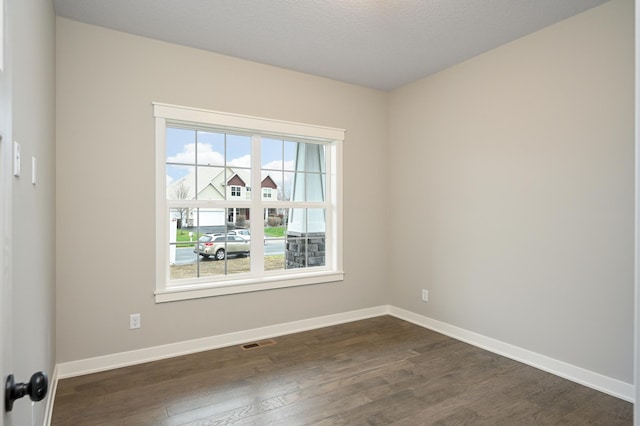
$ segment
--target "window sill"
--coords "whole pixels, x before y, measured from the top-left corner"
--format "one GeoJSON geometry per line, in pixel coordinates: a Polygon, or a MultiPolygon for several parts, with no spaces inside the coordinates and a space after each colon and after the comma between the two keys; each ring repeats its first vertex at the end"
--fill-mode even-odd
{"type": "Polygon", "coordinates": [[[299,286],[325,283],[343,281],[344,277],[344,272],[328,272],[324,271],[299,275],[289,277],[285,276],[266,277],[259,279],[236,280],[238,281],[201,285],[177,286],[155,291],[155,303],[161,303],[210,297],[251,292],[299,286]]]}

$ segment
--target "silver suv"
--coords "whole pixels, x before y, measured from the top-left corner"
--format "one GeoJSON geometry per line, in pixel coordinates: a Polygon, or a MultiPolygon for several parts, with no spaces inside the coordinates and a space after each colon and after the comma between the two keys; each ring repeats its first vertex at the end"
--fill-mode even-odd
{"type": "Polygon", "coordinates": [[[198,243],[195,245],[194,252],[200,255],[204,258],[208,258],[213,255],[216,260],[224,260],[227,254],[244,255],[249,255],[250,251],[250,242],[239,236],[227,234],[229,235],[209,234],[205,234],[199,238],[198,243]]]}

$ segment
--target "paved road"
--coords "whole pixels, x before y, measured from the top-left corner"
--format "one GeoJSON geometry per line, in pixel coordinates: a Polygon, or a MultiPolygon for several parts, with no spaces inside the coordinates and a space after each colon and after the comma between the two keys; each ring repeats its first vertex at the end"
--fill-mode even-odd
{"type": "MultiPolygon", "coordinates": [[[[178,247],[180,248],[176,248],[176,265],[183,264],[194,263],[197,259],[197,255],[194,253],[192,248],[182,248],[178,247]]],[[[264,250],[265,256],[274,255],[279,255],[284,254],[284,240],[271,240],[267,239],[264,246],[264,250]]]]}

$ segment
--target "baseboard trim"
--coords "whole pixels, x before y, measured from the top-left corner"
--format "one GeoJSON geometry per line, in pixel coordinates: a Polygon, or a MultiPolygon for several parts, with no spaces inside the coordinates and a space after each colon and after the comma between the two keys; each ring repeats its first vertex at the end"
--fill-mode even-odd
{"type": "Polygon", "coordinates": [[[388,311],[390,315],[440,333],[464,342],[523,363],[566,379],[608,394],[632,403],[635,401],[635,386],[631,384],[596,373],[537,353],[442,322],[393,306],[389,306],[388,311]]]}
{"type": "Polygon", "coordinates": [[[241,344],[257,340],[262,340],[280,336],[374,317],[388,314],[388,305],[376,307],[279,324],[204,338],[135,350],[86,359],[61,363],[57,364],[57,377],[61,379],[124,367],[193,353],[241,344]]]}
{"type": "Polygon", "coordinates": [[[53,406],[53,400],[58,380],[108,370],[209,350],[241,344],[252,341],[273,338],[284,335],[385,315],[390,315],[520,362],[630,402],[635,402],[635,386],[537,353],[406,310],[389,305],[383,305],[359,310],[313,318],[198,339],[75,361],[60,363],[56,365],[52,382],[52,392],[47,408],[47,415],[49,419],[53,406]]]}

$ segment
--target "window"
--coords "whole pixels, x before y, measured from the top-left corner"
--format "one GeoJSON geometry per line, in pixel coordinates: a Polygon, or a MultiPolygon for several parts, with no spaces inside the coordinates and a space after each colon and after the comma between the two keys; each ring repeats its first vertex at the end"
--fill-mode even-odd
{"type": "Polygon", "coordinates": [[[161,104],[153,104],[156,127],[156,262],[157,268],[156,301],[161,302],[342,280],[341,154],[344,130],[161,104]],[[250,187],[262,188],[254,196],[250,187]]]}

